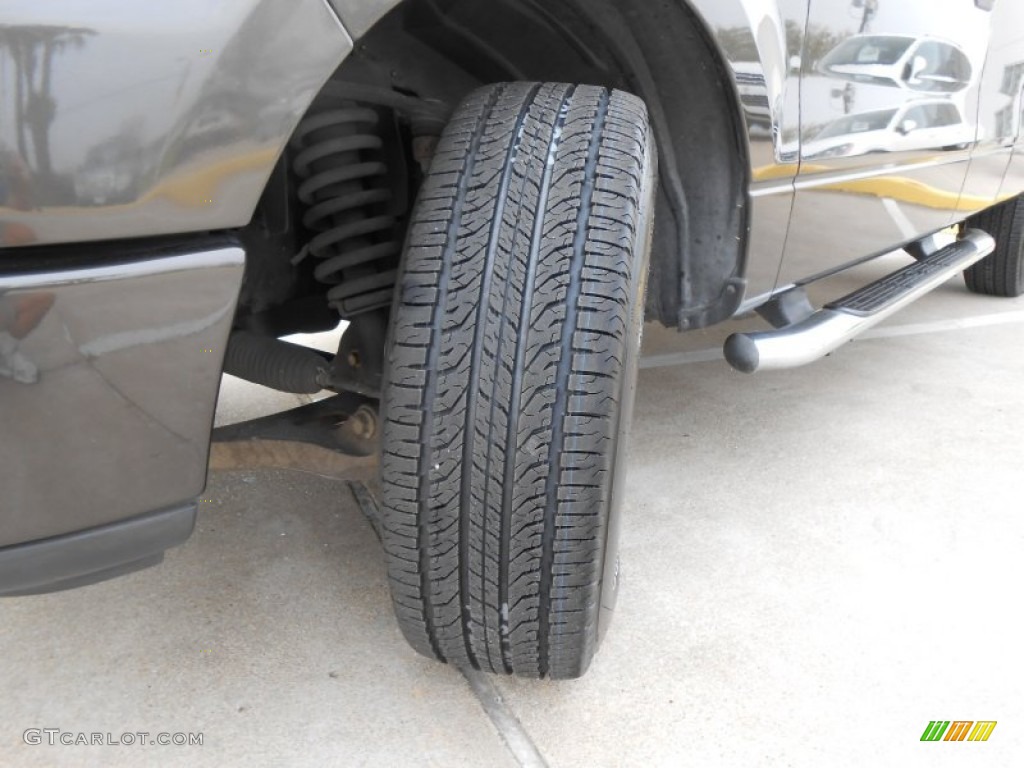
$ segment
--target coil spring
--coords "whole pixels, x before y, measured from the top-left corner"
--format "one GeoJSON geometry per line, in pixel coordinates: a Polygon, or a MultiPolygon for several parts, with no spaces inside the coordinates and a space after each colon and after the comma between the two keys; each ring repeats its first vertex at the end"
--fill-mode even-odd
{"type": "Polygon", "coordinates": [[[311,115],[300,122],[291,144],[297,151],[293,161],[293,170],[300,180],[296,195],[304,206],[303,225],[315,234],[304,249],[319,261],[314,270],[315,279],[330,286],[327,294],[328,302],[347,318],[390,305],[401,245],[396,236],[396,218],[386,211],[392,195],[387,184],[388,167],[385,161],[384,144],[378,129],[380,114],[375,110],[350,101],[311,115]]]}

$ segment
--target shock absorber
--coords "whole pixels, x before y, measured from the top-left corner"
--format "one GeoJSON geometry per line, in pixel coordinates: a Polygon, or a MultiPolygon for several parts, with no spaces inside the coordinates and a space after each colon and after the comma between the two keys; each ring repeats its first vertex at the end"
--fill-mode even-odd
{"type": "Polygon", "coordinates": [[[300,122],[292,141],[294,153],[292,169],[300,181],[296,194],[304,208],[303,226],[314,235],[303,250],[317,259],[314,278],[328,285],[327,301],[347,319],[390,306],[404,232],[402,220],[409,206],[407,153],[394,119],[400,115],[408,126],[413,148],[428,146],[440,135],[451,111],[446,104],[411,96],[378,86],[334,80],[324,86],[311,113],[300,122]]]}
{"type": "Polygon", "coordinates": [[[349,324],[337,353],[331,360],[317,352],[279,340],[268,333],[236,329],[232,334],[225,361],[225,371],[245,379],[287,392],[314,393],[325,388],[379,398],[387,322],[404,234],[405,218],[417,178],[413,159],[424,169],[451,111],[447,105],[378,86],[334,80],[324,85],[309,114],[301,120],[291,141],[290,166],[298,182],[296,193],[303,215],[301,233],[307,242],[292,261],[297,264],[306,254],[315,257],[314,278],[328,286],[327,300],[349,324]]]}
{"type": "Polygon", "coordinates": [[[393,197],[380,127],[381,115],[377,110],[350,100],[333,100],[330,106],[303,119],[293,137],[293,170],[300,180],[296,195],[305,209],[302,225],[314,235],[305,248],[318,262],[314,269],[315,279],[328,285],[327,299],[343,317],[349,318],[390,304],[400,248],[396,217],[391,204],[393,197]]]}

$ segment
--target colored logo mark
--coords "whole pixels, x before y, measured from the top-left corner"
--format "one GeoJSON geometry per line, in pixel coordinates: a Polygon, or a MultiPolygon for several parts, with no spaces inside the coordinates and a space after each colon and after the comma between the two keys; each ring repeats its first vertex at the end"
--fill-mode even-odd
{"type": "Polygon", "coordinates": [[[930,721],[920,740],[925,741],[987,741],[998,721],[939,721],[930,721]]]}

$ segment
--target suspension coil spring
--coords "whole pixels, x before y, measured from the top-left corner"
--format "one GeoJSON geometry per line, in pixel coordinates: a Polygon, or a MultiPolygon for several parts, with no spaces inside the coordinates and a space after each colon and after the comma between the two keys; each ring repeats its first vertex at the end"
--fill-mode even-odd
{"type": "Polygon", "coordinates": [[[296,195],[305,208],[303,226],[315,234],[304,249],[318,260],[313,276],[328,286],[327,301],[347,318],[390,305],[401,245],[396,232],[398,222],[389,208],[392,198],[378,111],[350,100],[332,102],[330,108],[309,115],[300,122],[292,141],[295,154],[291,168],[300,180],[296,195]]]}

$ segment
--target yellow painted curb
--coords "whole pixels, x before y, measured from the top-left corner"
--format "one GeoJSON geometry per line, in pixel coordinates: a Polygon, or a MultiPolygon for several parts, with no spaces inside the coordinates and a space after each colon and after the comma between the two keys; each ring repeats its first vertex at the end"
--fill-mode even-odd
{"type": "Polygon", "coordinates": [[[140,198],[140,202],[148,202],[160,198],[169,200],[181,206],[196,207],[207,205],[214,201],[221,184],[224,180],[245,172],[265,170],[272,167],[277,160],[278,153],[276,147],[269,147],[238,155],[195,168],[183,171],[162,182],[140,198]]]}
{"type": "MultiPolygon", "coordinates": [[[[813,187],[812,189],[845,193],[868,195],[880,198],[886,198],[909,204],[942,210],[970,213],[983,209],[1009,198],[1005,196],[997,200],[971,195],[961,195],[957,192],[945,191],[911,178],[884,175],[874,177],[836,182],[813,187]]],[[[791,169],[784,166],[773,165],[753,169],[753,181],[765,181],[782,178],[792,178],[791,169]]],[[[833,170],[825,166],[804,164],[801,168],[800,179],[805,180],[815,174],[833,170]]]]}

